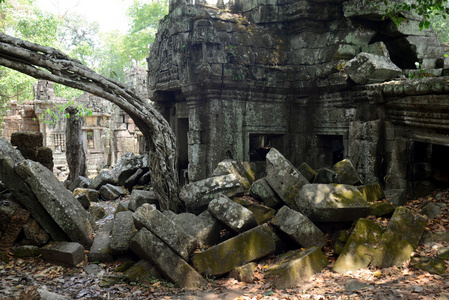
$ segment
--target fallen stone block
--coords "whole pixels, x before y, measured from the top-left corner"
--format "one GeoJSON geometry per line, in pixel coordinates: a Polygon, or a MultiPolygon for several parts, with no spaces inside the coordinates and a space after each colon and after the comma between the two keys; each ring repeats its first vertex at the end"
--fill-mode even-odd
{"type": "Polygon", "coordinates": [[[384,228],[380,225],[370,220],[369,220],[363,218],[359,219],[344,248],[334,265],[333,271],[339,273],[345,273],[351,271],[355,271],[361,268],[366,268],[372,261],[373,257],[376,253],[376,249],[380,243],[384,228]]]}
{"type": "Polygon", "coordinates": [[[134,234],[136,234],[137,230],[134,224],[133,215],[132,211],[124,211],[116,214],[114,219],[112,228],[111,237],[110,247],[112,255],[119,255],[127,253],[129,250],[130,242],[134,234]]]}
{"type": "Polygon", "coordinates": [[[50,238],[49,234],[43,230],[41,226],[37,223],[37,221],[32,218],[29,218],[25,224],[23,224],[23,232],[25,236],[27,243],[29,243],[32,245],[40,246],[46,244],[50,238]]]}
{"type": "Polygon", "coordinates": [[[369,214],[369,206],[365,198],[356,187],[348,185],[336,184],[308,184],[301,189],[296,198],[296,203],[299,211],[314,222],[351,222],[369,214]]]}
{"type": "Polygon", "coordinates": [[[201,274],[217,276],[225,274],[237,267],[274,253],[279,239],[270,227],[266,224],[264,224],[240,234],[193,256],[191,260],[195,269],[201,274]]]}
{"type": "Polygon", "coordinates": [[[137,183],[139,185],[146,185],[150,183],[151,181],[151,173],[150,171],[146,171],[139,179],[137,183]]]}
{"type": "Polygon", "coordinates": [[[141,258],[149,261],[158,268],[162,275],[182,288],[199,288],[206,285],[205,279],[199,274],[183,259],[177,255],[174,251],[155,235],[145,228],[142,228],[134,237],[131,242],[131,250],[141,258]]]}
{"type": "Polygon", "coordinates": [[[95,190],[96,189],[80,188],[76,188],[72,193],[73,196],[76,196],[80,194],[85,194],[89,202],[98,202],[99,196],[100,195],[99,191],[95,190]]]}
{"type": "Polygon", "coordinates": [[[131,190],[138,181],[143,174],[144,171],[140,168],[137,170],[130,176],[124,181],[123,186],[129,190],[131,190]]]}
{"type": "Polygon", "coordinates": [[[233,201],[227,197],[223,195],[219,195],[209,203],[208,209],[209,213],[225,226],[235,232],[238,233],[245,231],[258,225],[257,224],[253,213],[249,210],[243,206],[233,201]]]}
{"type": "Polygon", "coordinates": [[[73,197],[81,204],[84,209],[89,210],[90,206],[90,202],[86,195],[84,194],[79,194],[73,197]]]}
{"type": "Polygon", "coordinates": [[[229,276],[230,278],[234,278],[239,281],[241,282],[250,283],[254,283],[254,274],[256,267],[256,262],[252,262],[236,268],[230,272],[229,276]]]}
{"type": "Polygon", "coordinates": [[[14,249],[13,250],[13,254],[15,258],[34,257],[41,255],[42,253],[38,246],[28,245],[21,245],[23,246],[19,246],[14,249]]]}
{"type": "Polygon", "coordinates": [[[102,186],[101,187],[99,191],[101,197],[105,200],[115,200],[122,196],[128,195],[129,193],[124,187],[112,185],[113,184],[106,184],[102,186]]]}
{"type": "Polygon", "coordinates": [[[435,218],[440,214],[442,210],[446,205],[445,203],[436,203],[430,202],[422,208],[419,212],[419,214],[424,215],[431,219],[435,218]]]}
{"type": "Polygon", "coordinates": [[[388,224],[387,228],[377,249],[376,254],[373,258],[372,265],[377,266],[385,267],[399,266],[409,259],[412,253],[416,248],[424,232],[427,221],[427,218],[420,215],[415,215],[408,209],[402,206],[396,208],[396,209],[388,224]]]}
{"type": "Polygon", "coordinates": [[[270,186],[266,180],[265,178],[261,178],[252,184],[250,190],[251,194],[257,198],[261,199],[268,207],[275,208],[281,205],[282,201],[279,197],[270,186]]]}
{"type": "Polygon", "coordinates": [[[278,151],[272,147],[266,157],[267,161],[267,175],[265,178],[269,185],[284,202],[293,209],[297,209],[295,201],[295,198],[299,190],[305,185],[309,183],[305,177],[278,151]]]}
{"type": "Polygon", "coordinates": [[[156,195],[153,190],[148,191],[140,190],[133,190],[130,197],[129,202],[128,209],[134,211],[135,211],[141,206],[145,203],[152,204],[156,205],[157,208],[159,204],[156,195]]]}
{"type": "Polygon", "coordinates": [[[30,212],[32,216],[55,241],[65,241],[69,239],[66,234],[53,219],[42,204],[38,200],[33,192],[30,188],[20,177],[14,170],[16,164],[24,160],[23,156],[3,137],[0,140],[0,179],[3,183],[19,202],[30,212]]]}
{"type": "Polygon", "coordinates": [[[10,200],[7,200],[0,205],[0,221],[2,221],[2,225],[0,226],[4,229],[0,233],[0,250],[5,250],[13,246],[22,230],[24,225],[30,217],[30,212],[25,209],[18,203],[14,201],[10,198],[10,200]],[[5,205],[6,202],[9,205],[5,205]]]}
{"type": "Polygon", "coordinates": [[[329,263],[327,258],[318,247],[312,247],[303,251],[299,250],[294,250],[286,253],[280,256],[278,261],[273,265],[268,267],[265,271],[265,279],[273,284],[278,289],[285,289],[290,288],[298,284],[299,281],[319,272],[329,263]]]}
{"type": "Polygon", "coordinates": [[[429,272],[430,274],[445,275],[446,273],[446,263],[444,259],[428,257],[419,257],[416,262],[415,260],[410,262],[410,266],[414,268],[429,272]]]}
{"type": "Polygon", "coordinates": [[[95,221],[96,221],[103,218],[106,214],[105,209],[103,207],[97,206],[91,206],[89,210],[90,213],[94,220],[95,221]]]}
{"type": "Polygon", "coordinates": [[[68,189],[73,192],[74,192],[75,189],[80,188],[84,188],[82,189],[88,188],[91,182],[91,180],[83,176],[78,176],[70,185],[68,189]]]}
{"type": "Polygon", "coordinates": [[[99,190],[103,185],[108,184],[116,185],[118,183],[117,179],[113,177],[109,171],[105,170],[101,170],[99,174],[93,179],[91,181],[88,188],[92,189],[99,190]]]}
{"type": "Polygon", "coordinates": [[[370,210],[369,214],[378,217],[390,217],[393,213],[395,210],[395,208],[393,204],[384,202],[376,202],[378,203],[374,203],[370,204],[370,210]]]}
{"type": "Polygon", "coordinates": [[[117,205],[117,207],[115,213],[115,214],[122,211],[129,211],[129,200],[121,200],[117,205]]]}
{"type": "Polygon", "coordinates": [[[389,57],[381,56],[373,54],[362,52],[357,55],[357,56],[346,63],[344,70],[349,76],[353,81],[359,84],[376,83],[382,82],[393,79],[402,73],[402,70],[391,61],[389,57]]]}
{"type": "Polygon", "coordinates": [[[306,217],[299,212],[295,211],[291,209],[284,205],[278,212],[271,222],[273,225],[284,233],[292,240],[302,247],[307,248],[314,246],[320,248],[321,248],[327,243],[327,239],[323,232],[311,221],[306,217]]]}
{"type": "Polygon", "coordinates": [[[298,170],[309,182],[313,182],[313,180],[317,174],[317,172],[311,167],[306,163],[304,161],[298,168],[298,170]]]}
{"type": "Polygon", "coordinates": [[[257,225],[261,225],[269,221],[275,216],[277,211],[274,209],[257,203],[251,202],[243,198],[235,197],[233,201],[243,206],[252,212],[256,221],[257,225]]]}
{"type": "Polygon", "coordinates": [[[187,212],[199,214],[207,209],[209,202],[219,194],[223,194],[226,196],[231,197],[243,194],[245,190],[245,188],[238,178],[238,177],[233,174],[226,175],[209,178],[188,184],[182,187],[179,197],[185,202],[187,212]]]}
{"type": "Polygon", "coordinates": [[[403,189],[389,189],[384,191],[386,199],[392,203],[396,207],[405,205],[407,203],[407,199],[405,190],[403,189]]]}
{"type": "Polygon", "coordinates": [[[93,262],[97,261],[102,262],[110,262],[114,260],[112,255],[110,246],[111,242],[111,233],[112,229],[113,221],[109,221],[102,226],[100,230],[97,231],[91,248],[89,252],[88,259],[89,261],[93,262]]]}
{"type": "Polygon", "coordinates": [[[255,180],[255,176],[256,172],[254,163],[237,161],[228,159],[219,163],[216,169],[212,173],[211,177],[220,176],[229,174],[233,174],[238,177],[246,189],[250,189],[251,185],[255,180]]]}
{"type": "Polygon", "coordinates": [[[52,242],[41,248],[42,255],[44,261],[47,261],[61,264],[71,266],[75,266],[84,260],[84,249],[82,245],[78,243],[74,242],[52,242]]]}
{"type": "Polygon", "coordinates": [[[117,179],[118,185],[124,186],[127,179],[134,174],[139,169],[149,164],[147,163],[148,157],[144,155],[140,156],[136,156],[133,152],[128,152],[121,156],[119,160],[115,165],[111,173],[112,176],[117,179]]]}
{"type": "Polygon", "coordinates": [[[336,183],[337,179],[337,175],[334,171],[327,168],[319,168],[316,175],[314,178],[314,179],[313,183],[318,184],[327,184],[336,183]]]}
{"type": "Polygon", "coordinates": [[[188,234],[180,227],[168,218],[162,213],[156,209],[155,205],[143,204],[133,215],[134,221],[137,228],[140,229],[144,227],[148,229],[171,248],[175,252],[184,259],[188,261],[190,255],[195,249],[197,245],[195,238],[188,234]]]}
{"type": "Polygon", "coordinates": [[[75,200],[70,191],[65,188],[61,182],[56,178],[52,172],[40,164],[30,160],[25,160],[14,167],[15,172],[25,181],[35,195],[39,202],[45,209],[59,226],[67,235],[71,241],[78,242],[89,249],[92,243],[91,237],[93,230],[89,215],[79,202],[75,200]]]}
{"type": "Polygon", "coordinates": [[[123,275],[127,278],[129,282],[140,282],[138,283],[146,282],[150,282],[156,279],[163,279],[163,277],[155,266],[151,264],[147,259],[143,259],[138,262],[125,271],[123,275]]]}
{"type": "Polygon", "coordinates": [[[357,171],[350,160],[349,159],[345,159],[333,165],[333,170],[337,175],[337,183],[351,185],[359,185],[363,184],[362,181],[359,176],[357,171]]]}
{"type": "Polygon", "coordinates": [[[364,195],[368,202],[372,202],[380,200],[385,198],[385,195],[383,190],[379,183],[371,183],[373,184],[368,184],[360,186],[356,186],[363,195],[364,195]]]}
{"type": "Polygon", "coordinates": [[[167,210],[162,212],[171,220],[183,229],[186,233],[190,235],[196,239],[199,245],[214,245],[217,241],[219,237],[220,226],[218,222],[208,211],[204,211],[204,212],[197,216],[193,214],[189,213],[183,213],[177,214],[171,211],[167,210]]]}

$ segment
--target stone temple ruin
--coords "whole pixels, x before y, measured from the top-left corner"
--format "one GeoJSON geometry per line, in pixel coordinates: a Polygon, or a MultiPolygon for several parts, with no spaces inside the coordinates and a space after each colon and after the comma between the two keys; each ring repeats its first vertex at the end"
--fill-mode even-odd
{"type": "MultiPolygon", "coordinates": [[[[92,116],[85,116],[82,131],[84,147],[86,154],[86,164],[88,168],[88,174],[95,175],[102,167],[113,165],[127,152],[138,153],[142,152],[144,146],[141,132],[134,124],[133,120],[122,110],[109,101],[87,93],[85,93],[73,101],[77,105],[81,104],[84,108],[92,110],[92,116]]],[[[55,96],[52,82],[39,80],[34,87],[34,100],[19,104],[15,101],[12,102],[5,118],[2,134],[9,140],[14,132],[22,131],[41,132],[43,136],[43,145],[50,148],[53,154],[55,173],[58,174],[67,169],[66,154],[66,118],[60,118],[55,122],[48,122],[52,120],[44,113],[49,109],[58,112],[58,106],[64,105],[68,100],[55,96]]],[[[145,70],[135,68],[128,72],[127,77],[129,82],[141,93],[145,93],[145,70]]]]}
{"type": "Polygon", "coordinates": [[[148,59],[149,70],[148,89],[150,97],[169,121],[177,136],[180,176],[192,181],[203,179],[211,175],[217,163],[226,158],[244,161],[263,160],[266,147],[277,147],[295,166],[305,162],[316,168],[330,166],[344,157],[351,159],[364,182],[380,181],[386,188],[406,189],[411,193],[427,191],[437,184],[447,183],[448,152],[447,95],[449,87],[445,76],[448,61],[444,56],[444,49],[431,29],[419,30],[419,18],[411,13],[405,14],[405,20],[397,28],[391,20],[383,20],[383,7],[374,10],[369,2],[357,0],[343,1],[220,1],[216,4],[208,1],[192,1],[172,0],[170,4],[170,14],[162,20],[148,59]]]}

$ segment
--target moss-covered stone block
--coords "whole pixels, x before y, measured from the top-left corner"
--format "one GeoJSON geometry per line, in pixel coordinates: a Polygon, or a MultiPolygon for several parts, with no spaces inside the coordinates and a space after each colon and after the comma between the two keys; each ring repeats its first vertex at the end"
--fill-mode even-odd
{"type": "Polygon", "coordinates": [[[401,265],[410,258],[411,254],[416,248],[425,230],[427,220],[428,219],[420,215],[415,215],[407,208],[401,206],[396,208],[394,213],[388,224],[386,231],[382,236],[382,239],[373,258],[372,264],[376,266],[386,267],[397,266],[401,265]]]}
{"type": "Polygon", "coordinates": [[[355,271],[361,268],[366,268],[370,263],[382,236],[384,230],[381,225],[366,219],[362,218],[359,219],[344,248],[334,265],[333,270],[338,273],[345,273],[349,271],[355,271]]]}
{"type": "Polygon", "coordinates": [[[391,216],[395,210],[395,206],[393,204],[384,202],[378,202],[376,203],[370,204],[370,215],[373,215],[377,217],[384,217],[391,216]]]}
{"type": "Polygon", "coordinates": [[[242,198],[236,197],[238,198],[233,198],[234,201],[243,206],[252,212],[258,225],[264,224],[265,223],[269,221],[275,216],[276,212],[276,210],[272,208],[257,203],[251,202],[242,198]]]}
{"type": "Polygon", "coordinates": [[[311,167],[306,163],[304,162],[298,167],[298,171],[310,182],[313,182],[314,177],[317,175],[317,172],[311,167]]]}
{"type": "Polygon", "coordinates": [[[237,267],[233,270],[230,272],[229,277],[237,279],[239,281],[247,283],[253,283],[254,281],[254,272],[256,268],[256,264],[255,262],[251,262],[242,266],[237,267]]]}
{"type": "Polygon", "coordinates": [[[379,183],[371,183],[373,184],[368,184],[360,186],[356,186],[363,195],[364,195],[368,202],[372,202],[380,200],[385,198],[385,194],[382,188],[379,183]]]}
{"type": "Polygon", "coordinates": [[[340,255],[342,253],[345,246],[350,236],[350,232],[347,230],[339,230],[332,235],[332,242],[334,250],[334,254],[336,255],[340,255]]]}
{"type": "Polygon", "coordinates": [[[446,265],[444,260],[443,259],[435,258],[419,258],[418,261],[412,262],[409,264],[413,267],[422,270],[426,271],[433,274],[443,275],[446,274],[446,265]]]}
{"type": "Polygon", "coordinates": [[[213,172],[212,176],[218,176],[230,174],[237,176],[246,189],[250,189],[251,185],[255,180],[256,173],[256,169],[254,163],[237,161],[228,159],[219,163],[217,167],[213,172]]]}
{"type": "Polygon", "coordinates": [[[306,278],[321,271],[328,263],[328,259],[318,247],[312,247],[303,251],[299,250],[290,251],[281,256],[275,264],[267,268],[265,272],[265,279],[273,283],[274,286],[279,289],[287,289],[297,284],[299,280],[306,278]]]}
{"type": "Polygon", "coordinates": [[[150,282],[162,279],[162,275],[159,272],[156,267],[146,260],[141,260],[130,267],[125,271],[123,275],[131,282],[150,282]]]}
{"type": "Polygon", "coordinates": [[[274,208],[279,206],[282,201],[279,197],[270,186],[266,180],[265,178],[261,178],[252,184],[250,191],[253,196],[260,199],[269,207],[274,208]]]}
{"type": "Polygon", "coordinates": [[[271,254],[275,252],[278,238],[273,231],[268,225],[264,224],[243,233],[193,256],[191,260],[195,269],[200,273],[207,275],[211,275],[218,276],[229,272],[235,268],[244,264],[271,254]]]}
{"type": "Polygon", "coordinates": [[[41,252],[39,248],[40,247],[28,245],[22,245],[24,246],[20,246],[13,250],[13,253],[14,257],[18,258],[29,257],[35,257],[41,255],[41,252]]]}
{"type": "Polygon", "coordinates": [[[362,184],[362,180],[360,178],[357,171],[350,160],[349,159],[345,159],[333,165],[333,170],[337,175],[337,179],[338,183],[352,185],[358,185],[362,184]]]}

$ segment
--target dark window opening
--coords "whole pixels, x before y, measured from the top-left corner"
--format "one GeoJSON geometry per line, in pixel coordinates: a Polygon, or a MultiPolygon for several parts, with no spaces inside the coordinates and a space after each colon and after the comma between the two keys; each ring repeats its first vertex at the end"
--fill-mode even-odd
{"type": "Polygon", "coordinates": [[[177,125],[177,132],[176,136],[177,140],[178,167],[180,181],[181,185],[188,184],[188,167],[189,163],[188,158],[188,140],[189,122],[189,118],[178,118],[177,125]]]}
{"type": "Polygon", "coordinates": [[[321,151],[322,155],[322,160],[319,165],[327,166],[331,166],[344,159],[344,152],[343,135],[319,135],[318,146],[318,151],[321,151]]]}
{"type": "Polygon", "coordinates": [[[273,147],[282,152],[283,150],[283,135],[275,134],[250,134],[250,161],[266,161],[266,156],[272,146],[273,147]]]}

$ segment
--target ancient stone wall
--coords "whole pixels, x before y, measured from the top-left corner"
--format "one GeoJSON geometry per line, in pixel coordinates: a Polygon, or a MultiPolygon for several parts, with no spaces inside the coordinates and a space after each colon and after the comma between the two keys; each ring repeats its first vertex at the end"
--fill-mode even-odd
{"type": "MultiPolygon", "coordinates": [[[[409,130],[416,131],[419,126],[410,127],[407,115],[392,114],[391,95],[385,93],[380,83],[394,79],[402,79],[397,85],[415,85],[419,79],[410,79],[424,76],[416,68],[416,62],[426,72],[425,76],[441,76],[445,65],[444,50],[431,29],[419,30],[419,18],[407,12],[404,22],[398,27],[390,20],[383,20],[383,7],[375,9],[363,1],[284,1],[280,2],[250,1],[187,2],[170,1],[170,14],[162,20],[148,59],[149,70],[148,89],[150,97],[169,121],[178,137],[178,156],[184,157],[186,152],[189,159],[178,164],[193,182],[210,175],[218,162],[226,158],[245,160],[257,158],[261,148],[275,146],[296,165],[306,162],[314,168],[329,166],[342,157],[350,157],[365,182],[380,181],[394,188],[406,188],[411,179],[408,169],[409,159],[402,154],[408,143],[404,137],[409,130]]],[[[418,88],[402,101],[409,101],[414,97],[426,102],[422,95],[433,98],[428,90],[418,88]]],[[[408,110],[410,106],[404,103],[398,106],[398,111],[408,110]]],[[[446,100],[442,94],[434,103],[446,100]]],[[[428,132],[425,126],[418,130],[428,132]]],[[[433,121],[445,123],[441,118],[433,121]]]]}

